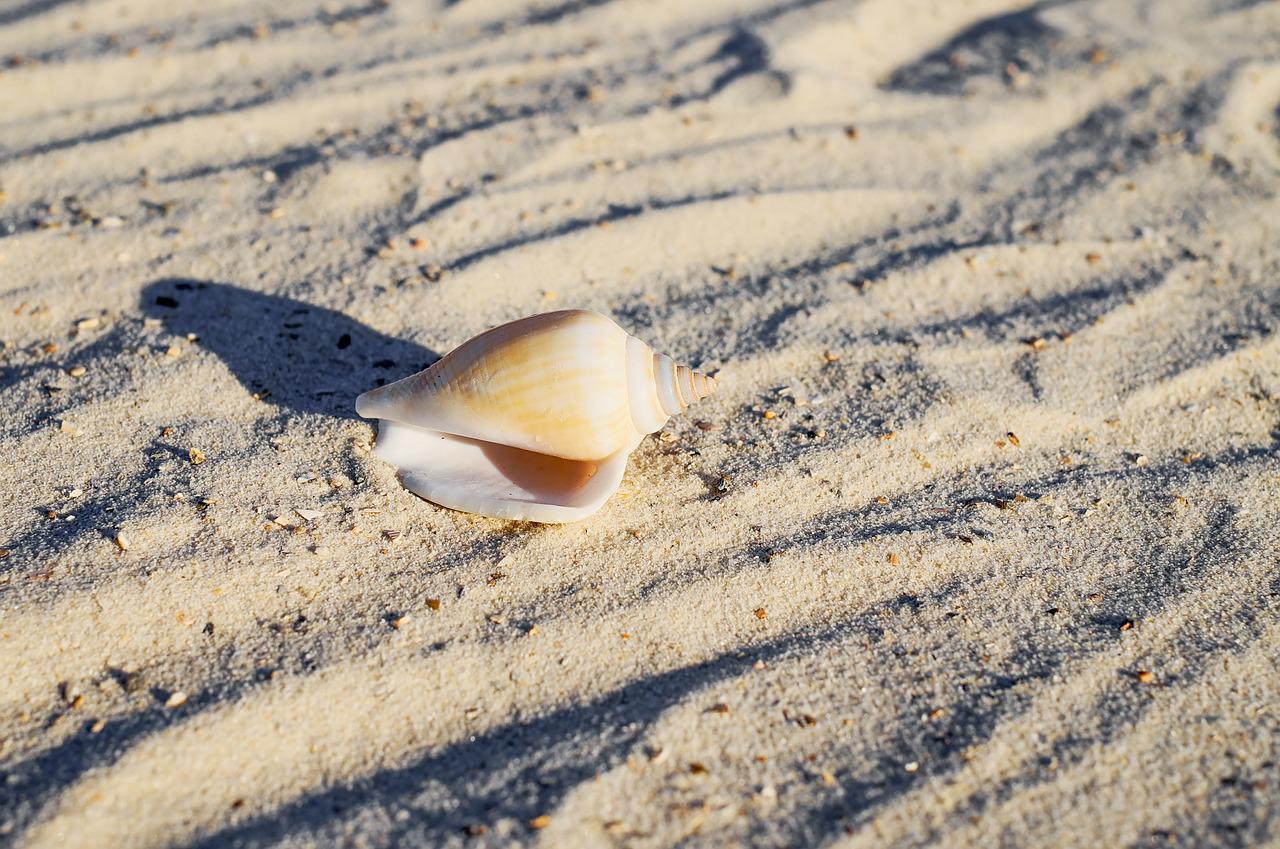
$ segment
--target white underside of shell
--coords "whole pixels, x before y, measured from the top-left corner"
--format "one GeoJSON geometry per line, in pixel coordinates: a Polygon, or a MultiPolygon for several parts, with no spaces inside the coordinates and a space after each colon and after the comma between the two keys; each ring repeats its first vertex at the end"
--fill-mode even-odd
{"type": "Polygon", "coordinates": [[[574,461],[381,419],[374,454],[399,468],[402,484],[417,495],[442,506],[492,517],[548,523],[562,523],[583,519],[597,511],[619,488],[633,444],[600,461],[574,461]]]}

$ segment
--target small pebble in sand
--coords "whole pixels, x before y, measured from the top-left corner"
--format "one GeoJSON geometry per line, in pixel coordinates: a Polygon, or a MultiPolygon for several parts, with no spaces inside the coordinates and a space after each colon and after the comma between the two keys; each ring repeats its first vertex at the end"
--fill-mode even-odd
{"type": "Polygon", "coordinates": [[[165,707],[172,709],[184,705],[188,700],[188,695],[181,691],[175,691],[169,695],[165,702],[165,707]]]}
{"type": "Polygon", "coordinates": [[[529,820],[528,824],[531,829],[538,830],[544,829],[550,824],[551,820],[549,815],[543,814],[529,820]]]}
{"type": "Polygon", "coordinates": [[[759,607],[754,610],[754,614],[756,618],[762,620],[767,618],[767,610],[763,607],[759,607]]]}
{"type": "Polygon", "coordinates": [[[886,558],[887,563],[895,566],[900,564],[900,560],[899,555],[893,552],[889,552],[886,558]]]}
{"type": "Polygon", "coordinates": [[[122,552],[128,551],[130,547],[130,542],[126,535],[121,531],[117,531],[114,537],[114,541],[119,550],[122,552]]]}
{"type": "Polygon", "coordinates": [[[426,600],[426,606],[433,611],[438,611],[441,606],[441,600],[438,598],[430,598],[426,600]]]}
{"type": "Polygon", "coordinates": [[[823,355],[824,361],[827,363],[834,363],[839,361],[841,357],[840,354],[829,351],[825,351],[823,355]]]}
{"type": "Polygon", "coordinates": [[[1007,432],[1006,437],[1011,444],[1016,447],[1020,446],[1020,439],[1012,432],[1007,432]]]}
{"type": "Polygon", "coordinates": [[[919,763],[914,761],[905,764],[904,769],[909,773],[914,773],[918,771],[919,767],[919,763]]]}
{"type": "Polygon", "coordinates": [[[847,139],[854,141],[858,139],[860,134],[858,127],[853,125],[849,125],[844,128],[844,133],[847,139]]]}
{"type": "Polygon", "coordinates": [[[725,703],[718,703],[708,708],[706,712],[718,715],[729,715],[731,712],[731,708],[725,703]]]}
{"type": "Polygon", "coordinates": [[[690,762],[688,766],[689,772],[694,775],[706,775],[709,771],[705,765],[700,762],[690,762]]]}
{"type": "Polygon", "coordinates": [[[97,734],[106,728],[106,721],[102,719],[98,719],[92,723],[89,728],[90,733],[97,734]]]}
{"type": "Polygon", "coordinates": [[[430,247],[430,243],[427,239],[418,237],[420,238],[414,238],[410,240],[410,246],[416,250],[425,250],[430,247]]]}
{"type": "Polygon", "coordinates": [[[1089,252],[1084,259],[1091,265],[1096,265],[1102,260],[1102,256],[1095,252],[1089,252]]]}
{"type": "Polygon", "coordinates": [[[83,376],[87,373],[87,369],[82,366],[76,366],[69,369],[67,373],[69,376],[77,378],[83,376]]]}
{"type": "Polygon", "coordinates": [[[718,430],[719,426],[710,422],[702,420],[696,420],[694,423],[697,428],[702,431],[707,432],[718,430]]]}
{"type": "Polygon", "coordinates": [[[273,220],[277,220],[281,218],[285,215],[284,209],[279,207],[274,207],[268,212],[268,216],[273,220]]]}
{"type": "Polygon", "coordinates": [[[1138,682],[1144,684],[1152,684],[1155,680],[1155,676],[1150,670],[1139,670],[1135,673],[1135,677],[1138,682]]]}
{"type": "Polygon", "coordinates": [[[767,409],[763,411],[762,416],[764,419],[769,420],[776,418],[777,414],[772,410],[767,409]]]}
{"type": "Polygon", "coordinates": [[[192,465],[201,465],[207,460],[206,455],[199,449],[191,448],[188,452],[188,456],[189,460],[192,465]]]}
{"type": "Polygon", "coordinates": [[[388,541],[394,541],[400,538],[402,534],[399,530],[387,529],[382,532],[383,537],[388,541]]]}

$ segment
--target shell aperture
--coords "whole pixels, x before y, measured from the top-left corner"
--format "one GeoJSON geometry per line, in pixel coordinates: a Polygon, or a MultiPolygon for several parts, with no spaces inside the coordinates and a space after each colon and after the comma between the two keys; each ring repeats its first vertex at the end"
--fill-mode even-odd
{"type": "Polygon", "coordinates": [[[566,310],[527,317],[492,329],[468,340],[424,371],[359,396],[355,406],[362,417],[380,419],[375,455],[397,466],[406,489],[443,506],[494,517],[552,523],[577,520],[593,514],[619,488],[628,457],[646,434],[660,429],[669,417],[714,391],[716,381],[660,355],[601,314],[579,310],[566,310]]]}

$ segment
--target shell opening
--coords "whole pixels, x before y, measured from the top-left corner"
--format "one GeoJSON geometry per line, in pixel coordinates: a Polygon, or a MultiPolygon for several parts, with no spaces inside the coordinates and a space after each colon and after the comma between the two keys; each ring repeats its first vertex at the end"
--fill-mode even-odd
{"type": "Polygon", "coordinates": [[[632,446],[597,461],[577,461],[382,420],[374,454],[398,467],[402,484],[411,491],[442,506],[493,517],[553,523],[581,520],[597,510],[619,486],[632,446]]]}

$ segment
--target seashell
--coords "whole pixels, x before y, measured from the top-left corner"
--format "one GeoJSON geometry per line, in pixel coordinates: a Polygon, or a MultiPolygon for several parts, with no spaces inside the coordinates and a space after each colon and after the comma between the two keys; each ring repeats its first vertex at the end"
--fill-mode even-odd
{"type": "Polygon", "coordinates": [[[628,457],[646,435],[660,429],[669,417],[714,391],[716,381],[655,352],[603,315],[588,311],[566,310],[531,316],[492,329],[468,340],[424,371],[358,396],[355,409],[363,417],[380,419],[375,454],[396,466],[407,489],[439,505],[492,517],[551,523],[573,521],[592,515],[619,488],[628,457]]]}

